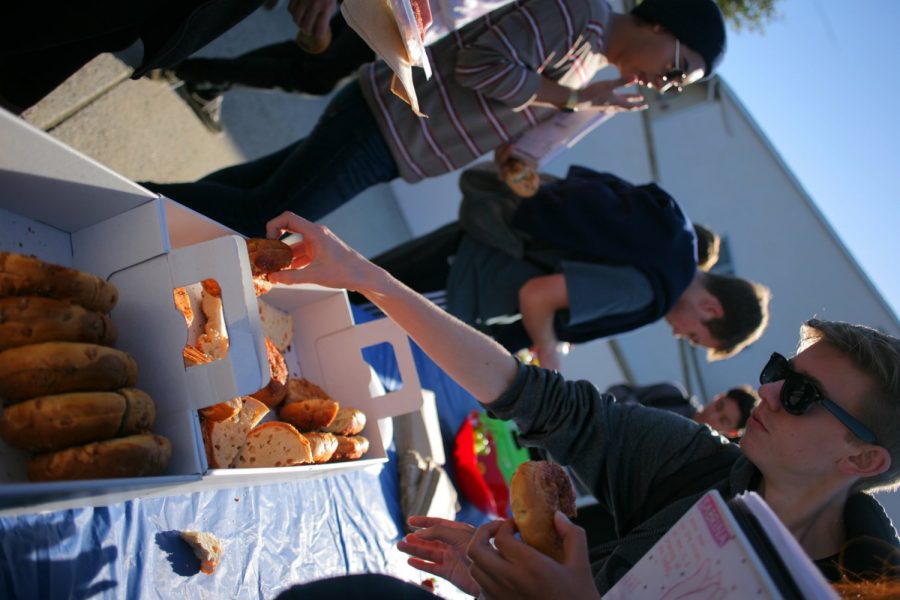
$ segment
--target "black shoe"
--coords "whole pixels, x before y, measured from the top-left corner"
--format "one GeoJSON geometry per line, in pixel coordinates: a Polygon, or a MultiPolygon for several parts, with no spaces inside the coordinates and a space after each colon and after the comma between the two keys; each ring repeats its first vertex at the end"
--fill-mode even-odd
{"type": "Polygon", "coordinates": [[[203,124],[211,131],[220,134],[223,130],[223,125],[221,116],[221,112],[223,97],[217,90],[213,91],[200,90],[190,83],[186,81],[183,86],[178,89],[179,94],[183,98],[203,124]]]}

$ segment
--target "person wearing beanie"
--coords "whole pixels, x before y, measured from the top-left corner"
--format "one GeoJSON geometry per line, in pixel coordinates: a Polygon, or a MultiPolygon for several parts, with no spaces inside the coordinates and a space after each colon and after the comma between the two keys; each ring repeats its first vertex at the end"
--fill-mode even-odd
{"type": "Polygon", "coordinates": [[[312,220],[319,220],[373,185],[400,178],[412,183],[458,170],[496,149],[500,156],[525,133],[563,110],[617,112],[646,109],[643,95],[621,91],[621,87],[639,83],[670,93],[710,73],[724,49],[725,26],[713,0],[645,0],[634,14],[613,13],[606,0],[522,0],[494,10],[430,45],[428,51],[435,72],[427,82],[421,69],[412,70],[422,118],[391,91],[392,70],[381,60],[361,66],[357,78],[337,92],[308,136],[272,154],[207,175],[198,181],[185,183],[143,183],[150,188],[248,236],[261,236],[267,221],[286,209],[312,220]],[[594,76],[607,66],[615,66],[620,77],[597,81],[594,76]]]}

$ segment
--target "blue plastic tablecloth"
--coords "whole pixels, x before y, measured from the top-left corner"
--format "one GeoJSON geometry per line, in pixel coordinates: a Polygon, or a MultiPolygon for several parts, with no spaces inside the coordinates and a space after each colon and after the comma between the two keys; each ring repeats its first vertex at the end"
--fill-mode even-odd
{"type": "MultiPolygon", "coordinates": [[[[0,598],[272,598],[289,585],[330,576],[364,572],[401,573],[404,559],[394,546],[402,534],[397,471],[393,451],[388,451],[389,461],[379,473],[360,471],[314,480],[135,500],[103,507],[78,509],[0,519],[0,598]],[[193,553],[177,536],[181,530],[211,531],[224,541],[224,557],[214,576],[199,574],[193,553]]],[[[477,406],[474,399],[437,368],[418,348],[412,348],[422,386],[435,391],[442,431],[447,447],[468,412],[477,406]]],[[[377,346],[363,353],[389,390],[396,386],[399,377],[391,352],[377,346]]],[[[465,503],[459,518],[479,524],[484,517],[465,503]]],[[[372,319],[365,313],[353,308],[357,323],[372,319]]]]}

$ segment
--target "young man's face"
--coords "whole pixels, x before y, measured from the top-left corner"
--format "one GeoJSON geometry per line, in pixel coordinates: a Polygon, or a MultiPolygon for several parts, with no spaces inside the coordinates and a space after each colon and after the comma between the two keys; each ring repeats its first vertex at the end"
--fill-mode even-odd
{"type": "Polygon", "coordinates": [[[635,79],[643,86],[659,89],[664,86],[663,77],[674,69],[680,69],[685,75],[683,86],[702,78],[705,65],[702,55],[682,43],[676,44],[676,37],[657,24],[638,28],[636,35],[622,52],[615,63],[622,77],[626,79],[635,79]]]}
{"type": "Polygon", "coordinates": [[[738,403],[732,398],[722,393],[715,397],[712,402],[703,407],[703,409],[694,415],[693,419],[700,424],[706,424],[715,430],[724,434],[728,434],[737,429],[741,419],[741,414],[738,403]]]}
{"type": "Polygon", "coordinates": [[[665,318],[671,328],[673,336],[689,340],[691,344],[708,348],[716,348],[720,343],[710,332],[708,328],[704,323],[704,316],[692,306],[676,306],[676,308],[668,313],[665,318]]]}
{"type": "MultiPolygon", "coordinates": [[[[759,389],[761,401],[751,414],[741,441],[742,450],[767,478],[773,476],[795,481],[812,481],[838,475],[837,462],[855,448],[848,429],[833,415],[820,405],[815,404],[804,415],[789,414],[781,405],[780,394],[784,381],[761,385],[759,389]]],[[[851,360],[826,343],[820,341],[802,351],[791,361],[793,370],[817,382],[820,393],[834,402],[854,416],[859,416],[859,406],[874,388],[873,380],[854,366],[851,360]]]]}

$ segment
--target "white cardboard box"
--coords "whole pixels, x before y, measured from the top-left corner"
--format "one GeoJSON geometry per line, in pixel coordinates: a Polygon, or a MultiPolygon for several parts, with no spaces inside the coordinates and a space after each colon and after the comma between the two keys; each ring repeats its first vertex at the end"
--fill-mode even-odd
{"type": "Polygon", "coordinates": [[[363,434],[370,439],[370,450],[362,461],[276,469],[207,470],[195,409],[256,391],[269,382],[268,364],[244,241],[228,229],[168,199],[158,197],[0,109],[0,250],[32,254],[50,262],[67,265],[107,278],[119,288],[120,299],[112,314],[120,333],[116,346],[134,355],[139,367],[138,387],[148,392],[158,405],[155,431],[171,439],[174,459],[164,475],[157,477],[45,483],[24,482],[25,453],[0,443],[0,514],[105,504],[138,496],[177,493],[214,487],[232,487],[314,477],[385,462],[387,458],[376,422],[420,407],[420,388],[405,335],[387,319],[354,327],[345,291],[312,286],[279,286],[264,297],[266,302],[293,315],[295,337],[286,358],[292,375],[303,375],[321,385],[336,399],[366,412],[370,422],[363,434]],[[215,277],[221,288],[230,351],[225,359],[185,370],[181,352],[187,337],[185,322],[173,303],[172,288],[215,277]],[[375,398],[369,394],[370,369],[362,359],[361,348],[387,341],[393,345],[403,379],[403,389],[375,398]]]}
{"type": "MultiPolygon", "coordinates": [[[[0,250],[32,254],[51,262],[67,265],[106,277],[165,250],[165,238],[157,217],[161,204],[152,194],[72,150],[8,113],[0,112],[0,250]]],[[[11,448],[0,442],[0,509],[25,506],[53,508],[97,503],[104,498],[133,497],[144,493],[192,483],[200,479],[200,464],[187,408],[174,397],[154,397],[160,414],[154,430],[168,437],[173,442],[173,461],[164,476],[73,482],[27,483],[24,474],[27,453],[11,448]]],[[[147,364],[139,364],[139,387],[145,388],[147,364]]]]}

